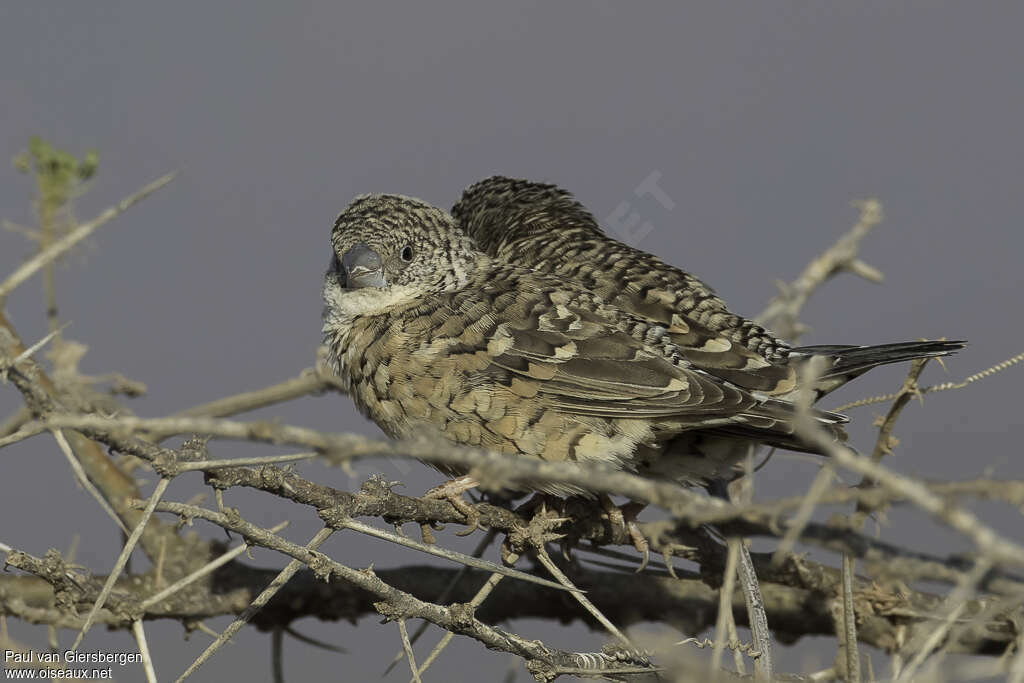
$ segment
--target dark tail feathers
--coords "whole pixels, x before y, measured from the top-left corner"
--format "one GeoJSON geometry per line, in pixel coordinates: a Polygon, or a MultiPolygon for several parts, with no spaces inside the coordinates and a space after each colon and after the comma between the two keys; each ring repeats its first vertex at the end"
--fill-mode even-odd
{"type": "Polygon", "coordinates": [[[876,366],[922,358],[948,356],[964,348],[968,342],[960,340],[953,341],[924,341],[896,343],[868,346],[823,345],[792,348],[788,363],[795,367],[813,357],[824,356],[829,362],[817,383],[816,388],[819,398],[876,366]]]}

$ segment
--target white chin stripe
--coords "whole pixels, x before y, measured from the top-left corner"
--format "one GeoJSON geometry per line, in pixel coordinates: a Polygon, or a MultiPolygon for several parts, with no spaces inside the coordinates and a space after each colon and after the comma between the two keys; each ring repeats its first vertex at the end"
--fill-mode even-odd
{"type": "Polygon", "coordinates": [[[381,288],[367,287],[356,289],[342,289],[336,280],[332,282],[328,278],[323,289],[323,295],[327,308],[327,314],[339,318],[351,318],[357,316],[370,316],[386,313],[398,306],[412,301],[423,294],[419,288],[409,285],[392,285],[381,288]]]}

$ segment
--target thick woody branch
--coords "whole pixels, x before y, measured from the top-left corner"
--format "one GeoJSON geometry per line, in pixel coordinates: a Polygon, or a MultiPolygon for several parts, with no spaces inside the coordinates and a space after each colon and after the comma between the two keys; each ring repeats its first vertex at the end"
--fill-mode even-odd
{"type": "MultiPolygon", "coordinates": [[[[470,569],[454,587],[446,603],[450,606],[427,611],[420,603],[435,601],[459,570],[427,565],[412,565],[393,569],[351,570],[364,576],[359,583],[344,581],[323,582],[311,571],[299,572],[251,622],[262,630],[273,630],[305,616],[327,621],[352,620],[380,613],[373,605],[385,596],[396,597],[404,608],[404,593],[412,598],[414,609],[433,615],[446,628],[458,606],[469,602],[491,574],[470,569]]],[[[609,619],[621,627],[648,622],[665,623],[687,634],[697,634],[715,625],[719,592],[695,574],[680,571],[678,580],[667,576],[581,569],[561,565],[571,579],[609,619]]],[[[146,610],[145,619],[164,618],[194,620],[241,613],[251,601],[278,573],[233,562],[215,572],[209,579],[146,610]]],[[[936,624],[926,616],[942,599],[915,592],[900,597],[863,582],[856,591],[861,642],[885,649],[895,648],[901,630],[930,630],[936,624]]],[[[601,627],[568,594],[516,581],[501,581],[484,604],[475,609],[474,618],[487,625],[522,618],[541,618],[565,623],[579,621],[596,630],[601,627]]],[[[766,613],[777,637],[789,643],[804,635],[833,635],[829,605],[836,595],[816,589],[785,585],[762,579],[766,613]]],[[[82,620],[53,607],[53,588],[42,579],[22,576],[0,576],[0,596],[17,594],[17,598],[0,597],[0,613],[68,628],[79,628],[82,620]]],[[[1011,615],[996,614],[959,636],[953,651],[980,654],[1001,654],[1015,637],[1011,615]]],[[[121,628],[130,627],[131,605],[140,603],[154,589],[150,575],[123,578],[118,584],[119,606],[100,615],[97,621],[121,628]]],[[[737,624],[746,625],[747,614],[742,594],[738,589],[731,600],[737,624]]],[[[91,577],[78,604],[87,605],[105,576],[91,577]]],[[[504,641],[498,630],[487,637],[492,644],[504,641]]],[[[966,618],[985,608],[979,603],[966,618]]],[[[248,536],[254,544],[263,545],[262,539],[248,536]]],[[[423,615],[404,613],[406,618],[423,615]]]]}
{"type": "MultiPolygon", "coordinates": [[[[424,619],[450,632],[471,637],[489,648],[516,655],[524,659],[529,666],[555,669],[578,664],[575,654],[548,648],[538,641],[527,640],[513,633],[489,626],[476,618],[474,608],[456,603],[447,608],[416,598],[413,594],[396,588],[380,578],[372,567],[356,570],[335,561],[323,554],[293,543],[242,520],[237,514],[218,513],[187,505],[165,503],[158,506],[163,510],[210,520],[223,528],[243,535],[249,543],[269,548],[290,556],[309,566],[316,577],[325,582],[332,578],[338,578],[370,594],[374,600],[373,608],[388,620],[419,618],[424,619]]],[[[608,669],[614,671],[617,667],[611,662],[608,669]]],[[[630,663],[630,668],[635,668],[635,663],[630,663]]]]}
{"type": "MultiPolygon", "coordinates": [[[[426,461],[464,467],[486,485],[510,484],[522,480],[569,482],[597,491],[625,495],[633,499],[658,504],[689,524],[739,522],[751,525],[747,529],[780,529],[779,515],[799,504],[799,499],[785,500],[775,504],[737,506],[666,483],[657,482],[626,473],[579,466],[574,463],[553,463],[524,458],[512,458],[476,449],[459,448],[434,442],[383,442],[348,434],[331,434],[273,423],[248,423],[202,418],[177,418],[155,419],[128,418],[110,419],[88,416],[54,415],[45,423],[47,427],[70,427],[80,429],[109,445],[157,462],[158,470],[167,476],[174,475],[174,454],[166,449],[133,447],[131,433],[137,430],[157,431],[181,429],[186,432],[197,431],[223,438],[243,439],[303,446],[321,451],[329,460],[344,462],[353,458],[386,455],[413,457],[426,461]]],[[[824,494],[820,502],[831,503],[858,500],[870,507],[901,500],[922,501],[920,491],[928,489],[924,484],[916,483],[912,490],[893,483],[880,489],[855,490],[842,489],[824,494]]],[[[811,525],[804,539],[848,551],[871,542],[852,537],[849,529],[835,530],[811,525]]],[[[991,497],[1002,495],[1008,500],[1019,499],[1023,486],[1016,482],[1005,482],[991,486],[967,482],[961,491],[991,497]]],[[[950,518],[945,507],[935,505],[940,495],[927,496],[930,512],[947,522],[950,518]]],[[[314,488],[310,490],[297,480],[288,486],[296,493],[304,491],[311,495],[335,495],[314,488]]],[[[432,509],[418,517],[429,516],[438,521],[460,521],[464,519],[452,510],[449,520],[432,509]]],[[[887,482],[895,476],[875,465],[872,474],[887,482]]],[[[958,484],[936,485],[944,493],[957,491],[958,484]]],[[[306,503],[322,506],[323,502],[308,497],[306,503]]],[[[1005,553],[1002,558],[1016,561],[1014,553],[1005,553]]],[[[858,466],[861,460],[839,457],[858,466]]],[[[262,487],[252,481],[242,485],[262,487]]],[[[426,505],[444,505],[429,500],[426,505]]],[[[229,483],[221,472],[220,481],[229,483]]],[[[415,516],[408,521],[423,521],[415,516]]],[[[972,531],[957,524],[962,531],[972,531]]]]}
{"type": "MultiPolygon", "coordinates": [[[[312,482],[276,467],[264,467],[259,469],[241,468],[219,469],[206,475],[208,483],[217,488],[240,486],[262,490],[298,503],[314,507],[325,522],[348,517],[377,517],[390,524],[465,523],[465,515],[446,501],[405,496],[394,492],[386,482],[374,477],[364,483],[356,494],[312,482]]],[[[955,584],[974,567],[974,561],[965,557],[944,558],[918,553],[871,538],[842,525],[834,526],[813,523],[805,526],[801,536],[802,541],[834,552],[850,554],[867,562],[867,568],[877,577],[901,577],[904,581],[927,580],[955,584]]],[[[564,515],[569,520],[556,531],[575,542],[586,540],[598,544],[631,545],[628,532],[610,526],[601,516],[600,508],[586,501],[576,499],[565,502],[564,515]]],[[[707,535],[696,532],[694,520],[686,518],[679,522],[650,522],[640,526],[657,547],[671,550],[699,545],[699,554],[680,552],[683,557],[721,570],[718,553],[722,546],[706,542],[707,535]]],[[[781,538],[789,527],[774,511],[761,506],[732,506],[733,517],[716,516],[716,527],[728,534],[781,538]]],[[[471,506],[481,526],[512,535],[530,525],[530,518],[498,505],[479,503],[471,506]]],[[[985,590],[1012,595],[1024,588],[1024,580],[1003,572],[991,571],[983,584],[985,590]]],[[[759,575],[774,576],[779,582],[792,583],[795,575],[784,565],[780,568],[770,562],[770,555],[757,555],[759,575]]],[[[804,561],[804,569],[820,573],[833,570],[818,564],[804,561]]]]}

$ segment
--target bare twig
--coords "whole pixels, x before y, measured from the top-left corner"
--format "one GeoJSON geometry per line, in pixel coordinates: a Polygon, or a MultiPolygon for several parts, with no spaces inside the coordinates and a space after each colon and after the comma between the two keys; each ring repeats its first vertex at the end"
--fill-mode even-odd
{"type": "Polygon", "coordinates": [[[912,681],[924,663],[925,659],[937,649],[966,609],[968,600],[973,596],[979,583],[985,574],[992,567],[989,562],[982,560],[975,568],[948,597],[944,606],[945,615],[940,625],[923,638],[924,642],[911,650],[916,653],[899,676],[899,681],[912,681]]]}
{"type": "MultiPolygon", "coordinates": [[[[738,674],[742,676],[746,676],[746,665],[744,657],[744,653],[737,648],[730,648],[732,652],[734,665],[738,674]]],[[[735,623],[735,619],[731,612],[727,616],[726,623],[729,643],[739,643],[739,634],[735,623]]]]}
{"type": "MultiPolygon", "coordinates": [[[[59,329],[52,331],[37,342],[23,351],[15,358],[9,362],[9,366],[14,366],[21,362],[34,356],[37,351],[38,351],[55,337],[56,337],[60,330],[67,326],[65,325],[59,329]]],[[[3,377],[2,371],[6,370],[6,363],[0,363],[0,377],[3,377]]]]}
{"type": "MultiPolygon", "coordinates": [[[[680,571],[680,578],[618,571],[604,572],[590,570],[573,579],[610,620],[622,627],[653,622],[665,623],[686,633],[713,628],[719,594],[696,574],[680,571]]],[[[769,621],[778,633],[836,636],[829,605],[821,596],[838,593],[838,572],[806,560],[797,560],[776,575],[768,571],[769,556],[756,556],[769,621]]],[[[933,615],[943,602],[939,596],[903,588],[883,588],[887,584],[858,580],[854,587],[857,598],[860,642],[884,649],[895,648],[901,628],[909,636],[934,630],[933,615]]],[[[373,603],[381,598],[346,579],[325,584],[307,572],[285,587],[275,609],[253,617],[262,629],[271,630],[278,624],[312,616],[324,620],[352,620],[377,613],[373,603]]],[[[241,613],[277,574],[276,570],[252,568],[231,563],[217,572],[216,584],[210,576],[176,598],[148,607],[145,619],[165,618],[180,619],[183,613],[196,620],[241,613]],[[224,585],[234,588],[225,594],[224,585]]],[[[474,610],[477,618],[489,623],[531,618],[593,625],[592,619],[572,602],[560,598],[558,592],[528,584],[502,580],[485,603],[474,610]]],[[[954,629],[948,637],[952,652],[999,655],[1015,640],[1017,632],[1007,623],[1020,605],[1011,599],[998,599],[969,605],[963,617],[974,622],[971,629],[954,629]]],[[[0,613],[66,628],[80,628],[82,620],[51,608],[55,590],[46,579],[10,572],[0,575],[0,595],[19,595],[23,601],[0,599],[0,613]]],[[[436,604],[437,594],[459,571],[425,564],[373,570],[382,583],[436,604]]],[[[490,574],[471,569],[445,604],[468,604],[490,574]]],[[[124,597],[120,605],[131,608],[137,600],[150,595],[145,574],[128,578],[117,585],[124,597]]],[[[16,552],[6,558],[10,567],[46,576],[46,561],[33,561],[16,552]]],[[[97,621],[120,629],[130,625],[123,615],[104,609],[97,621]]],[[[86,585],[89,592],[76,599],[89,600],[96,590],[88,586],[105,579],[101,575],[86,585]]],[[[735,611],[737,622],[747,626],[745,610],[735,611]]],[[[249,536],[251,526],[233,528],[233,532],[249,536]]],[[[723,574],[719,564],[711,565],[714,576],[723,574]]],[[[267,540],[274,551],[277,537],[272,535],[267,540]]],[[[60,583],[64,574],[61,570],[53,579],[60,583]]],[[[186,507],[177,512],[187,516],[192,510],[186,507]]]]}
{"type": "MultiPolygon", "coordinates": [[[[244,542],[193,572],[181,578],[157,593],[143,600],[139,606],[141,610],[146,610],[198,580],[206,576],[245,552],[250,548],[248,543],[244,542]]],[[[269,529],[270,533],[276,533],[288,526],[289,522],[285,521],[269,529]]]]}
{"type": "Polygon", "coordinates": [[[403,648],[407,658],[412,674],[414,683],[422,683],[412,648],[407,631],[404,619],[398,619],[398,625],[403,648]]]}
{"type": "Polygon", "coordinates": [[[170,482],[169,478],[161,478],[157,484],[136,526],[128,538],[109,575],[99,596],[94,603],[88,614],[84,623],[70,650],[77,650],[82,640],[95,620],[96,616],[105,603],[111,592],[117,579],[124,568],[146,525],[170,482]]]}
{"type": "MultiPolygon", "coordinates": [[[[857,627],[853,593],[853,579],[856,559],[846,552],[842,558],[842,598],[841,607],[843,632],[840,636],[841,652],[845,654],[845,678],[852,683],[859,683],[861,678],[860,657],[857,642],[857,627]]],[[[917,381],[929,359],[925,358],[912,361],[906,378],[886,417],[881,423],[871,458],[873,463],[879,463],[884,456],[891,452],[892,431],[904,407],[917,392],[917,381]]],[[[854,529],[860,530],[870,511],[863,503],[859,502],[850,522],[854,529]]],[[[870,478],[864,475],[859,486],[863,487],[870,484],[870,478]]],[[[981,562],[979,566],[985,565],[986,571],[989,567],[987,562],[981,562]]]]}
{"type": "Polygon", "coordinates": [[[182,471],[210,470],[219,468],[245,466],[275,464],[305,460],[317,457],[318,453],[298,453],[285,455],[227,459],[219,460],[212,460],[196,461],[180,463],[177,467],[182,471]]]}
{"type": "Polygon", "coordinates": [[[305,368],[297,376],[255,391],[245,392],[226,397],[177,412],[171,417],[225,417],[258,409],[324,391],[329,388],[341,388],[336,383],[313,368],[305,368]]]}
{"type": "MultiPolygon", "coordinates": [[[[207,519],[224,528],[243,535],[255,543],[289,555],[301,563],[309,566],[319,575],[334,575],[367,591],[380,598],[374,607],[388,618],[424,618],[448,630],[472,637],[488,647],[522,657],[530,665],[549,670],[565,666],[575,666],[579,662],[578,655],[551,649],[536,641],[529,641],[511,633],[485,625],[463,609],[447,608],[420,600],[381,581],[372,569],[354,570],[323,555],[280,538],[242,520],[237,514],[229,515],[177,503],[162,503],[159,509],[183,516],[207,519]]],[[[613,660],[606,663],[608,672],[627,668],[632,669],[637,665],[613,660]]],[[[201,662],[197,660],[187,673],[194,671],[201,662]]]]}
{"type": "Polygon", "coordinates": [[[63,433],[60,429],[54,429],[52,433],[61,451],[67,460],[77,480],[115,523],[123,533],[128,534],[129,532],[126,526],[104,497],[96,488],[88,478],[73,452],[63,433]]]}
{"type": "Polygon", "coordinates": [[[141,620],[135,620],[132,624],[132,629],[141,657],[147,683],[157,683],[157,678],[148,646],[146,638],[143,624],[141,620]]]}
{"type": "Polygon", "coordinates": [[[66,235],[23,263],[0,284],[0,301],[19,285],[47,264],[51,262],[94,231],[149,195],[169,183],[178,173],[172,172],[159,178],[100,214],[92,220],[80,225],[66,235]]]}
{"type": "MultiPolygon", "coordinates": [[[[467,574],[469,567],[464,564],[434,601],[439,604],[446,603],[455,587],[467,574]]],[[[481,557],[486,548],[493,542],[497,535],[494,530],[490,530],[480,541],[470,556],[477,558],[481,557]]],[[[424,633],[429,626],[429,622],[423,621],[411,637],[410,642],[414,645],[424,633]]],[[[404,652],[399,650],[381,676],[386,676],[404,657],[404,652]]],[[[439,645],[420,669],[421,676],[431,660],[444,649],[444,645],[439,645]]],[[[451,636],[450,631],[445,637],[451,636]]],[[[502,577],[498,574],[493,576],[502,577]]],[[[515,562],[508,562],[511,565],[515,562]]]]}
{"type": "Polygon", "coordinates": [[[726,642],[727,630],[727,619],[732,618],[732,605],[735,586],[739,547],[736,542],[728,545],[728,551],[722,585],[719,590],[719,602],[711,664],[711,671],[720,671],[723,651],[726,642]]]}
{"type": "MultiPolygon", "coordinates": [[[[480,606],[486,599],[504,576],[501,574],[495,573],[490,575],[484,584],[468,603],[470,607],[474,609],[480,606]]],[[[421,666],[418,672],[421,676],[446,647],[454,636],[454,632],[446,631],[444,635],[428,656],[421,666]]],[[[518,559],[518,555],[513,553],[508,559],[509,563],[513,563],[518,559]]]]}
{"type": "Polygon", "coordinates": [[[7,438],[21,429],[23,425],[32,419],[32,413],[24,406],[20,406],[17,410],[0,424],[0,447],[9,443],[13,443],[16,441],[8,441],[7,438]]]}
{"type": "Polygon", "coordinates": [[[35,423],[28,427],[24,426],[28,421],[21,424],[16,431],[9,433],[5,436],[0,438],[0,448],[24,441],[45,431],[41,424],[35,423]]]}
{"type": "MultiPolygon", "coordinates": [[[[754,660],[755,678],[760,681],[771,681],[774,676],[774,659],[772,651],[772,634],[770,630],[760,583],[746,539],[733,536],[727,539],[728,546],[737,548],[736,578],[744,596],[753,643],[760,655],[754,660]]],[[[745,462],[745,475],[740,481],[737,497],[742,504],[749,504],[753,497],[754,483],[754,456],[757,447],[750,444],[745,462]]],[[[726,620],[726,626],[731,640],[735,640],[736,630],[734,616],[730,612],[726,620]]],[[[740,652],[733,650],[734,660],[738,662],[737,671],[743,671],[742,658],[740,652]]]]}
{"type": "Polygon", "coordinates": [[[586,597],[558,567],[551,559],[543,545],[539,543],[536,549],[536,556],[541,563],[557,580],[563,586],[568,590],[572,591],[573,596],[582,607],[627,648],[636,649],[634,644],[586,597]]]}
{"type": "MultiPolygon", "coordinates": [[[[964,388],[970,384],[998,373],[1024,361],[1024,352],[1016,355],[977,373],[972,374],[959,382],[947,382],[919,388],[916,392],[918,396],[945,391],[964,388]]],[[[900,391],[892,393],[861,399],[844,404],[833,409],[837,412],[843,412],[850,409],[894,400],[900,396],[900,391]]]]}
{"type": "Polygon", "coordinates": [[[466,566],[482,569],[546,587],[578,593],[578,589],[548,580],[507,567],[499,565],[452,550],[419,542],[407,537],[397,535],[351,519],[334,520],[330,521],[334,528],[345,528],[439,557],[460,563],[466,566]]]}
{"type": "Polygon", "coordinates": [[[830,456],[841,466],[868,477],[883,487],[895,491],[937,519],[971,539],[982,553],[989,557],[994,563],[1016,566],[1024,566],[1024,547],[997,533],[982,523],[974,514],[960,506],[955,505],[933,493],[919,481],[884,468],[870,459],[834,441],[822,432],[816,423],[809,417],[798,417],[798,430],[830,456]]]}
{"type": "MultiPolygon", "coordinates": [[[[135,527],[143,513],[127,503],[141,496],[133,479],[95,442],[75,431],[65,432],[67,440],[88,478],[110,504],[126,527],[135,527]]],[[[62,403],[65,398],[50,379],[32,359],[26,359],[9,369],[10,377],[25,399],[26,406],[38,421],[22,428],[19,433],[33,427],[40,432],[50,430],[37,419],[58,410],[65,409],[62,403]]],[[[173,529],[166,527],[155,520],[146,527],[139,543],[149,558],[155,558],[164,542],[173,542],[172,548],[183,550],[186,544],[177,538],[173,529]]],[[[20,356],[26,348],[0,307],[0,357],[14,358],[20,356]]]]}
{"type": "MultiPolygon", "coordinates": [[[[359,493],[352,494],[309,482],[295,475],[263,468],[258,472],[238,468],[207,474],[207,481],[220,489],[235,486],[257,488],[317,508],[320,514],[331,515],[330,508],[337,506],[349,517],[382,516],[386,519],[425,524],[460,522],[465,516],[446,502],[406,497],[396,493],[372,479],[364,483],[359,493]]],[[[902,577],[956,583],[970,562],[962,559],[931,556],[883,543],[846,528],[809,523],[801,540],[835,552],[846,552],[873,564],[882,572],[895,572],[902,577]]],[[[677,525],[655,522],[640,524],[645,537],[656,538],[665,533],[678,534],[696,524],[713,522],[726,533],[780,537],[788,526],[779,518],[783,512],[799,505],[800,498],[783,500],[786,504],[730,505],[722,501],[712,501],[712,508],[691,511],[679,518],[684,521],[677,525]]],[[[1024,501],[1024,482],[992,482],[995,486],[985,487],[985,480],[980,480],[967,487],[935,484],[934,489],[945,496],[966,492],[1012,501],[1024,501]],[[1003,489],[994,495],[990,489],[1003,489]]],[[[561,528],[563,533],[604,543],[631,543],[627,533],[620,538],[609,536],[611,528],[600,520],[591,521],[583,511],[561,528]]],[[[529,525],[530,520],[502,507],[483,503],[472,506],[482,525],[506,533],[529,525]]],[[[904,498],[888,489],[842,489],[826,497],[839,502],[862,500],[873,502],[904,498]]],[[[1008,594],[1020,590],[1021,580],[1001,572],[996,572],[986,579],[985,589],[1008,594]]],[[[681,556],[696,559],[684,552],[681,556]]]]}
{"type": "Polygon", "coordinates": [[[774,664],[771,643],[771,636],[759,580],[755,571],[750,554],[742,540],[734,537],[729,541],[739,544],[737,572],[744,594],[748,615],[748,620],[756,648],[760,654],[754,660],[755,678],[759,681],[770,681],[774,676],[774,664]]]}
{"type": "MultiPolygon", "coordinates": [[[[923,358],[912,361],[907,376],[892,405],[881,425],[871,457],[873,462],[878,463],[887,454],[891,452],[891,433],[904,407],[914,396],[919,395],[917,381],[929,359],[923,358]]],[[[862,484],[867,483],[863,479],[862,484]]]]}
{"type": "Polygon", "coordinates": [[[882,206],[875,198],[853,203],[861,209],[857,223],[834,244],[809,263],[797,279],[786,285],[780,285],[782,292],[756,318],[757,322],[768,325],[781,337],[791,339],[797,335],[799,313],[813,292],[829,279],[840,272],[849,271],[873,282],[882,282],[883,276],[878,270],[858,259],[859,244],[882,220],[882,206]]]}
{"type": "Polygon", "coordinates": [[[856,614],[853,596],[853,576],[855,560],[849,554],[844,554],[842,560],[842,600],[841,607],[843,632],[839,634],[842,650],[845,654],[845,680],[851,683],[860,683],[861,678],[859,650],[857,646],[857,637],[856,614]]]}
{"type": "Polygon", "coordinates": [[[835,478],[834,468],[829,464],[825,464],[819,471],[805,495],[803,496],[799,506],[785,534],[779,543],[775,551],[773,561],[778,564],[782,562],[791,553],[797,541],[803,533],[811,519],[815,508],[822,500],[835,478]]]}
{"type": "MultiPolygon", "coordinates": [[[[236,634],[291,578],[305,563],[295,558],[288,564],[256,599],[247,607],[245,611],[222,632],[215,641],[206,648],[176,681],[178,683],[187,678],[193,673],[236,634]]],[[[333,529],[323,528],[305,545],[305,550],[309,552],[314,551],[333,534],[333,529]]]]}

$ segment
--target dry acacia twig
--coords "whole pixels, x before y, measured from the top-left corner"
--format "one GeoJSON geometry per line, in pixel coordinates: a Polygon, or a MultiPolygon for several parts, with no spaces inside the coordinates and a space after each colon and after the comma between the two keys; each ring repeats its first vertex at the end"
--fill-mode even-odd
{"type": "Polygon", "coordinates": [[[23,263],[0,284],[0,302],[18,286],[46,265],[70,249],[97,229],[149,195],[171,182],[178,173],[172,172],[150,183],[112,207],[108,208],[91,221],[81,224],[62,238],[53,243],[45,249],[23,263]]]}
{"type": "Polygon", "coordinates": [[[834,244],[810,262],[801,274],[791,283],[779,285],[781,292],[755,319],[759,323],[765,324],[782,338],[795,339],[803,330],[798,322],[799,315],[810,296],[826,281],[840,272],[850,271],[872,282],[880,282],[884,279],[880,271],[860,260],[858,254],[860,243],[882,220],[882,206],[875,198],[853,203],[861,210],[857,223],[834,244]]]}

